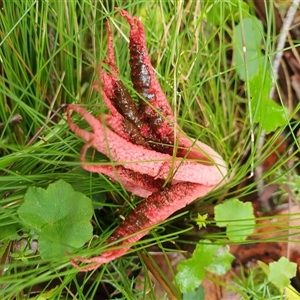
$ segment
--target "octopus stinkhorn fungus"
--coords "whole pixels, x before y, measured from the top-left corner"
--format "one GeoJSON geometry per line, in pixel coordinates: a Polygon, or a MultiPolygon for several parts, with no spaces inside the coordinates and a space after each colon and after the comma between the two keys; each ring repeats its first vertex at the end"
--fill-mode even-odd
{"type": "Polygon", "coordinates": [[[96,118],[80,106],[76,105],[69,105],[67,109],[68,125],[73,132],[86,142],[82,149],[81,158],[82,167],[91,172],[99,172],[108,176],[114,181],[120,182],[126,189],[134,194],[145,198],[114,232],[108,240],[109,243],[120,241],[121,248],[106,251],[99,256],[87,259],[81,257],[71,260],[72,265],[79,267],[77,262],[91,264],[80,270],[85,271],[92,270],[125,254],[132,245],[148,233],[151,227],[167,218],[172,214],[198,198],[206,194],[222,182],[227,173],[226,164],[218,153],[205,144],[190,138],[179,130],[179,126],[175,122],[171,107],[155,76],[146,47],[144,28],[138,18],[130,16],[126,11],[122,10],[119,14],[127,20],[130,26],[130,57],[131,77],[134,88],[139,96],[139,105],[135,104],[120,79],[115,61],[111,29],[108,23],[108,60],[102,61],[109,66],[109,74],[100,67],[100,81],[94,83],[94,88],[101,93],[104,102],[111,113],[100,118],[96,118]],[[95,164],[87,164],[85,160],[86,152],[89,147],[93,147],[114,162],[114,166],[95,164]],[[81,115],[92,128],[92,132],[85,131],[72,122],[71,114],[72,110],[81,115]]]}

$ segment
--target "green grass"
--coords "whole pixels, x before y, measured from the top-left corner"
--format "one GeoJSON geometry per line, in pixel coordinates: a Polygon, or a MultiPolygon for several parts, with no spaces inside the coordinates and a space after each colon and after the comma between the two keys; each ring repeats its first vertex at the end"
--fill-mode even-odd
{"type": "MultiPolygon", "coordinates": [[[[16,233],[10,240],[2,238],[7,247],[0,262],[10,269],[0,272],[0,299],[28,299],[32,287],[37,286],[36,294],[49,292],[49,299],[92,299],[101,282],[108,282],[121,292],[123,299],[143,299],[151,284],[146,280],[144,292],[133,290],[134,280],[128,274],[138,268],[148,269],[145,265],[136,266],[137,250],[147,254],[147,246],[156,245],[164,252],[170,251],[169,240],[180,250],[184,243],[195,244],[195,239],[190,240],[192,224],[188,217],[206,213],[217,199],[228,199],[234,196],[241,198],[255,191],[255,182],[242,188],[240,184],[250,173],[274,148],[275,138],[266,142],[261,153],[255,154],[262,129],[260,125],[251,123],[250,97],[246,89],[247,84],[240,81],[230,60],[234,43],[231,38],[235,24],[247,15],[240,3],[235,1],[220,5],[220,25],[207,18],[211,2],[189,1],[163,1],[149,2],[144,0],[136,1],[4,1],[0,16],[0,121],[5,127],[0,132],[0,199],[0,232],[16,233]],[[222,155],[229,167],[229,182],[203,199],[196,200],[196,205],[165,221],[129,251],[130,255],[119,259],[91,274],[76,276],[77,270],[69,265],[67,256],[58,261],[42,261],[38,253],[21,253],[18,259],[12,259],[8,253],[19,253],[15,247],[19,246],[21,237],[16,232],[20,225],[17,211],[29,186],[47,187],[51,183],[61,178],[92,199],[95,206],[104,206],[105,212],[96,209],[98,238],[77,252],[81,256],[96,255],[106,248],[105,241],[121,221],[119,215],[127,215],[139,201],[138,197],[133,197],[119,185],[111,182],[104,176],[83,171],[80,166],[79,155],[83,142],[69,130],[63,108],[49,121],[50,116],[64,104],[75,103],[82,105],[96,116],[106,110],[100,95],[92,89],[92,82],[97,80],[96,67],[102,59],[107,58],[106,18],[110,20],[114,36],[114,46],[117,63],[124,84],[133,93],[129,78],[128,25],[115,11],[114,7],[125,9],[131,14],[140,17],[145,27],[148,50],[162,87],[171,104],[181,128],[191,136],[206,143],[222,155]],[[12,127],[8,121],[16,114],[22,115],[22,122],[12,127]],[[43,125],[45,130],[36,134],[43,125]],[[252,131],[255,139],[251,140],[252,131]]],[[[269,66],[276,37],[270,34],[264,41],[265,63],[269,66]]],[[[279,180],[274,172],[287,173],[283,168],[286,158],[282,156],[268,175],[268,184],[279,180]]],[[[23,235],[25,252],[35,237],[32,233],[23,235]]],[[[224,242],[224,235],[211,235],[212,239],[224,242]]],[[[270,15],[269,32],[272,26],[272,15],[270,15]]],[[[155,299],[153,290],[148,297],[155,299]]],[[[202,237],[201,233],[196,233],[196,239],[202,237]]],[[[279,127],[277,134],[283,131],[279,127]]]]}

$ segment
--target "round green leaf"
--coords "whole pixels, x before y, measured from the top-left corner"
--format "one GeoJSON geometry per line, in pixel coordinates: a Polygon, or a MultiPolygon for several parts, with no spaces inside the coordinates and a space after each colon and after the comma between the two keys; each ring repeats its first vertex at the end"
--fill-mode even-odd
{"type": "Polygon", "coordinates": [[[236,199],[232,199],[218,205],[214,208],[216,224],[220,227],[227,227],[226,230],[227,237],[232,241],[236,242],[240,242],[245,241],[248,236],[253,233],[254,228],[255,224],[255,217],[253,212],[253,208],[251,203],[244,203],[236,199]]]}
{"type": "Polygon", "coordinates": [[[24,198],[24,202],[19,208],[18,213],[21,220],[31,228],[38,232],[39,236],[39,248],[42,258],[46,259],[58,257],[83,246],[92,236],[92,226],[90,222],[93,214],[93,210],[92,201],[87,197],[81,193],[74,191],[71,185],[62,180],[49,185],[47,189],[32,187],[28,188],[24,198]]]}

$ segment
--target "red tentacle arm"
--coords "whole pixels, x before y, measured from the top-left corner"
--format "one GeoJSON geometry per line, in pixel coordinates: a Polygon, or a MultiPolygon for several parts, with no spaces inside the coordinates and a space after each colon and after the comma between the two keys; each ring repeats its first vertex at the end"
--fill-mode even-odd
{"type": "MultiPolygon", "coordinates": [[[[130,26],[130,46],[129,44],[130,54],[131,78],[136,90],[147,100],[151,103],[151,107],[146,104],[146,111],[142,112],[146,114],[158,116],[152,108],[153,107],[159,111],[164,118],[162,118],[163,126],[169,127],[167,123],[174,123],[174,118],[171,107],[168,101],[166,102],[166,97],[162,90],[158,81],[155,76],[148,52],[146,47],[146,43],[144,29],[142,24],[138,18],[130,16],[125,10],[120,11],[121,16],[125,17],[130,26]]],[[[165,136],[171,132],[171,127],[170,129],[160,133],[165,136]]]]}
{"type": "Polygon", "coordinates": [[[123,222],[121,226],[117,228],[108,240],[108,243],[117,241],[127,236],[130,236],[119,244],[125,246],[119,249],[109,250],[96,257],[90,259],[86,259],[78,257],[72,260],[71,263],[78,268],[77,260],[91,265],[84,268],[80,271],[89,271],[94,269],[117,258],[122,256],[130,249],[133,244],[149,233],[151,226],[158,224],[168,218],[173,212],[185,207],[185,206],[199,197],[208,193],[213,187],[204,186],[187,182],[172,185],[152,194],[139,205],[123,222]]]}
{"type": "Polygon", "coordinates": [[[92,264],[80,270],[87,271],[92,270],[125,254],[132,245],[148,233],[152,227],[163,221],[178,210],[224,183],[227,172],[226,164],[220,155],[207,145],[191,138],[179,130],[179,126],[175,123],[170,105],[155,76],[146,47],[144,28],[137,18],[131,16],[125,11],[119,12],[127,20],[130,26],[130,56],[131,76],[134,88],[140,94],[139,105],[135,104],[120,79],[118,70],[115,62],[111,29],[108,24],[108,61],[103,61],[100,70],[100,81],[93,84],[94,88],[101,93],[104,102],[111,114],[96,118],[79,105],[69,105],[67,109],[67,119],[70,129],[86,143],[82,149],[80,157],[82,167],[87,171],[101,173],[122,184],[125,189],[134,194],[145,198],[114,232],[107,242],[117,245],[117,249],[110,249],[93,258],[87,258],[77,257],[70,262],[78,268],[78,262],[92,264]],[[109,162],[90,163],[86,162],[86,151],[92,147],[106,156],[109,162]],[[71,115],[73,111],[83,117],[90,126],[93,131],[87,131],[79,127],[74,123],[71,115]],[[109,74],[102,69],[103,64],[107,64],[110,70],[109,74]],[[176,144],[177,153],[173,153],[176,144]]]}
{"type": "MultiPolygon", "coordinates": [[[[154,178],[160,178],[165,180],[171,176],[176,182],[185,181],[207,185],[217,185],[223,178],[223,174],[226,169],[225,164],[219,155],[208,146],[201,143],[199,149],[204,149],[205,153],[211,160],[215,162],[215,165],[211,165],[203,164],[199,161],[188,160],[180,157],[176,158],[164,153],[157,152],[139,145],[133,144],[119,136],[108,128],[102,125],[101,121],[91,115],[82,107],[75,105],[69,105],[67,109],[68,123],[72,131],[88,143],[93,146],[96,150],[105,155],[112,161],[122,165],[125,168],[137,173],[146,174],[154,178]],[[82,115],[92,128],[93,133],[86,132],[75,125],[71,118],[71,111],[73,110],[82,115]],[[216,172],[217,167],[224,172],[216,172]],[[221,165],[217,166],[218,162],[221,165]]],[[[93,165],[95,166],[83,165],[86,170],[93,172],[101,172],[101,166],[93,165]]]]}

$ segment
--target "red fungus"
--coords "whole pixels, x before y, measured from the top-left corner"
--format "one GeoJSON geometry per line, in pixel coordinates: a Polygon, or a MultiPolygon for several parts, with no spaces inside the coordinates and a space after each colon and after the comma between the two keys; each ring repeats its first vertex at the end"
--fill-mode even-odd
{"type": "Polygon", "coordinates": [[[110,111],[109,115],[104,116],[105,124],[78,105],[69,105],[67,109],[67,116],[70,129],[86,142],[82,150],[80,158],[83,168],[88,171],[102,173],[108,176],[113,180],[122,183],[124,188],[134,194],[145,198],[114,232],[108,240],[108,244],[122,239],[119,244],[125,246],[119,249],[108,250],[99,256],[88,259],[79,257],[71,261],[74,266],[78,267],[77,261],[92,264],[80,270],[87,271],[92,270],[125,254],[132,244],[147,234],[152,226],[163,221],[175,212],[200,197],[206,194],[222,182],[227,173],[226,164],[218,153],[205,144],[190,138],[181,132],[175,122],[170,105],[155,76],[146,47],[144,30],[140,21],[136,18],[131,16],[125,11],[120,11],[121,15],[126,18],[130,26],[130,55],[131,77],[135,89],[140,95],[138,107],[134,102],[118,77],[118,70],[115,62],[111,29],[108,23],[108,60],[103,62],[109,66],[111,73],[107,74],[102,68],[100,72],[100,83],[94,83],[94,88],[100,92],[106,105],[110,111]],[[118,165],[114,167],[105,165],[92,165],[85,162],[86,151],[89,147],[93,147],[118,165]],[[74,124],[70,117],[73,110],[82,116],[92,128],[92,132],[85,131],[74,124]],[[164,181],[171,178],[170,182],[166,186],[164,181]]]}

